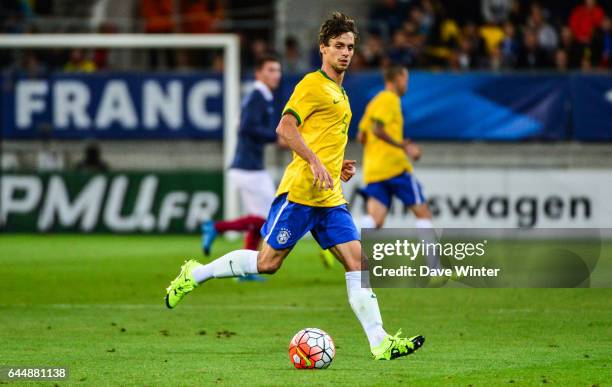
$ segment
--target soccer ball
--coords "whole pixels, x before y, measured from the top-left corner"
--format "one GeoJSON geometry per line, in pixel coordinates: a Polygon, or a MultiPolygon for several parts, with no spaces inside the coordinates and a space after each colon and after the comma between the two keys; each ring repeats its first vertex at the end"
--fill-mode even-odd
{"type": "Polygon", "coordinates": [[[335,356],[335,345],[331,337],[323,330],[316,328],[305,328],[297,333],[292,339],[289,346],[289,354],[290,360],[294,367],[300,369],[323,369],[329,367],[335,356]]]}

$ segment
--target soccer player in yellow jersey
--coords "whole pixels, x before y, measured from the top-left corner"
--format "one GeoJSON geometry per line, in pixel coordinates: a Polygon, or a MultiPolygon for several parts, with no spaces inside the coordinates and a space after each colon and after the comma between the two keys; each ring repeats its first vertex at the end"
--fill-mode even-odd
{"type": "MultiPolygon", "coordinates": [[[[421,230],[421,235],[425,240],[432,241],[436,238],[433,231],[432,215],[424,196],[421,185],[414,175],[410,159],[417,161],[421,155],[421,150],[417,145],[404,137],[403,131],[404,123],[400,98],[407,92],[409,76],[408,69],[399,65],[390,65],[383,72],[385,88],[374,97],[367,106],[359,125],[358,139],[364,146],[364,181],[366,186],[363,191],[367,197],[367,216],[361,220],[361,228],[382,228],[393,196],[398,197],[404,205],[409,206],[416,218],[416,228],[421,230]]],[[[436,255],[427,256],[428,267],[440,268],[440,260],[436,255]]]]}
{"type": "Polygon", "coordinates": [[[410,159],[419,160],[421,153],[420,148],[409,140],[404,138],[403,130],[404,124],[400,98],[407,92],[409,75],[407,69],[398,65],[392,65],[384,69],[385,89],[376,95],[367,106],[359,125],[358,139],[364,146],[363,162],[364,166],[364,181],[367,186],[364,190],[368,197],[367,208],[369,217],[364,223],[370,228],[379,228],[383,226],[393,195],[397,196],[405,205],[409,206],[418,220],[431,220],[432,216],[427,204],[420,185],[413,173],[413,168],[410,159]]]}
{"type": "Polygon", "coordinates": [[[285,107],[277,130],[278,136],[293,150],[293,159],[284,174],[262,232],[264,240],[259,251],[239,250],[227,254],[206,265],[202,265],[193,260],[187,261],[178,276],[167,289],[166,306],[173,309],[182,298],[200,284],[213,278],[226,278],[260,273],[271,274],[276,272],[299,239],[310,231],[322,249],[329,249],[344,266],[349,302],[366,333],[374,359],[388,360],[408,355],[422,346],[425,337],[417,336],[406,338],[389,335],[384,329],[376,297],[370,288],[363,288],[361,284],[362,275],[368,276],[368,272],[362,272],[362,261],[360,237],[346,205],[340,181],[349,181],[356,172],[355,161],[343,160],[351,114],[348,97],[341,85],[354,53],[357,34],[354,21],[342,13],[335,12],[331,18],[322,24],[319,34],[319,46],[322,59],[322,68],[305,76],[297,85],[285,107]]]}

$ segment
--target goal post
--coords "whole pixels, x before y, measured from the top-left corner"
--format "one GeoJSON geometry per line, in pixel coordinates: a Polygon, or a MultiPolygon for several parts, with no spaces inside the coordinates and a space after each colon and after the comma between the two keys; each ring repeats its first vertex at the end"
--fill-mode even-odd
{"type": "MultiPolygon", "coordinates": [[[[188,48],[192,49],[203,48],[223,49],[224,61],[223,83],[224,87],[223,108],[224,123],[223,132],[223,165],[225,170],[230,167],[231,157],[237,144],[237,132],[241,101],[240,90],[240,60],[239,37],[234,34],[44,34],[14,35],[0,34],[0,49],[21,49],[72,48],[76,47],[85,48],[165,48],[188,48]]],[[[239,208],[237,193],[230,189],[228,178],[224,178],[224,216],[230,218],[238,216],[239,208]]]]}

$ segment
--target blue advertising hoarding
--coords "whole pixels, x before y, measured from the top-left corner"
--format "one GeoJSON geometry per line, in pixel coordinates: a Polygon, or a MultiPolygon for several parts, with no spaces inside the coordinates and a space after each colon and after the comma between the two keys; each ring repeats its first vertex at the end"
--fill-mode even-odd
{"type": "Polygon", "coordinates": [[[573,112],[572,116],[573,132],[572,138],[583,141],[612,141],[612,77],[607,75],[592,75],[572,78],[571,82],[572,104],[573,112]]]}
{"type": "MultiPolygon", "coordinates": [[[[15,139],[50,138],[74,139],[89,138],[114,139],[221,139],[223,135],[223,87],[220,75],[201,73],[184,73],[148,74],[121,73],[74,74],[56,73],[45,79],[3,78],[2,99],[2,137],[15,139]]],[[[405,135],[413,139],[511,141],[536,140],[612,140],[612,76],[471,73],[467,74],[415,72],[411,73],[409,93],[401,99],[405,118],[405,135]]],[[[350,98],[353,117],[349,134],[355,135],[358,123],[369,100],[384,87],[380,72],[348,73],[344,85],[350,98]]],[[[286,75],[276,95],[279,112],[301,76],[286,75]]],[[[251,81],[244,79],[245,86],[251,81]]]]}
{"type": "MultiPolygon", "coordinates": [[[[405,118],[405,136],[416,139],[457,140],[485,140],[508,141],[532,139],[559,140],[564,136],[568,115],[565,107],[569,97],[567,83],[563,76],[538,76],[522,75],[429,73],[413,72],[410,78],[409,92],[402,98],[402,106],[405,118]]],[[[346,88],[350,98],[354,117],[360,117],[367,103],[382,87],[382,76],[372,75],[347,78],[346,88]]]]}
{"type": "Polygon", "coordinates": [[[216,139],[221,138],[223,123],[222,107],[223,93],[221,76],[201,74],[114,74],[110,73],[90,74],[73,74],[57,73],[46,79],[6,78],[2,101],[2,113],[3,135],[8,138],[31,138],[48,137],[69,139],[80,138],[102,138],[107,139],[130,138],[137,139],[160,138],[183,138],[216,139]]]}

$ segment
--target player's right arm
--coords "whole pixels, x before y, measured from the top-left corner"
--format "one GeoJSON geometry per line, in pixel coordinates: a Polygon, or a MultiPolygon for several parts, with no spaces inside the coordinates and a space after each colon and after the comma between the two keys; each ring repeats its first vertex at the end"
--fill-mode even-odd
{"type": "Polygon", "coordinates": [[[402,149],[412,160],[417,161],[421,155],[421,151],[419,146],[411,141],[410,139],[406,139],[401,143],[396,141],[385,131],[384,127],[384,123],[381,121],[375,120],[372,132],[377,137],[383,141],[391,145],[402,149]]]}
{"type": "Polygon", "coordinates": [[[284,108],[281,120],[277,128],[276,132],[281,140],[300,157],[308,163],[313,174],[313,185],[319,189],[333,189],[333,179],[315,153],[309,148],[300,132],[299,128],[323,102],[320,93],[320,85],[312,82],[307,75],[304,79],[297,84],[289,100],[284,108]]]}
{"type": "Polygon", "coordinates": [[[282,117],[276,131],[277,134],[282,141],[287,144],[289,148],[308,163],[313,174],[313,186],[322,189],[333,189],[333,180],[330,174],[316,155],[307,145],[304,140],[298,129],[298,119],[291,113],[285,113],[282,117]]]}

